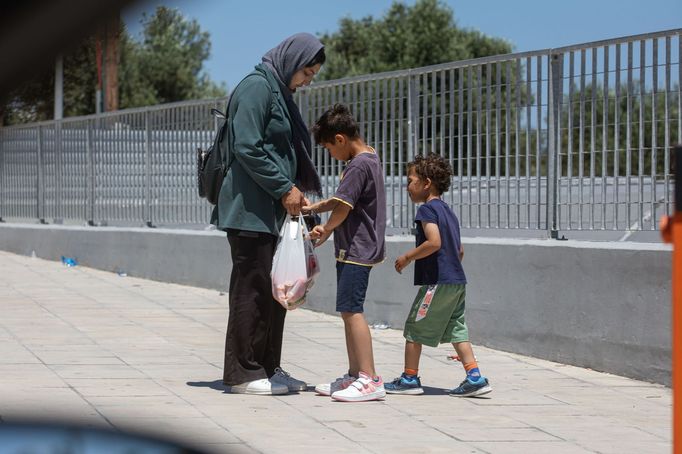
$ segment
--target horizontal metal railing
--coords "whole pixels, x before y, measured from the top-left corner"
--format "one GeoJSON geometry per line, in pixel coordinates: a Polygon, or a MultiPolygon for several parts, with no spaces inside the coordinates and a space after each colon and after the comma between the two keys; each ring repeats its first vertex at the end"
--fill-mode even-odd
{"type": "MultiPolygon", "coordinates": [[[[449,159],[454,171],[451,189],[445,195],[465,228],[539,229],[554,233],[560,230],[656,230],[656,219],[672,211],[671,147],[682,140],[681,97],[682,64],[682,28],[571,46],[483,58],[315,83],[297,92],[297,101],[309,126],[334,102],[347,103],[360,123],[364,137],[381,155],[386,177],[388,220],[391,231],[410,230],[415,210],[406,193],[405,164],[418,153],[435,152],[449,159]]],[[[226,99],[192,101],[12,127],[0,128],[0,218],[75,219],[97,224],[122,222],[171,225],[206,224],[211,208],[196,196],[194,150],[211,142],[216,124],[208,111],[213,107],[224,107],[226,99]]],[[[325,197],[334,192],[342,165],[317,146],[313,158],[321,175],[325,197]]]]}

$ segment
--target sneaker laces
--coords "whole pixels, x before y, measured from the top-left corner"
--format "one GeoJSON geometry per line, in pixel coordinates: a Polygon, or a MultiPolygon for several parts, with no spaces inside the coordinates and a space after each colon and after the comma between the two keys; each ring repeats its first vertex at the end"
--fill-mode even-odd
{"type": "Polygon", "coordinates": [[[301,381],[291,376],[289,373],[278,367],[278,368],[275,369],[275,375],[279,377],[280,380],[288,384],[295,385],[296,385],[301,381]]]}
{"type": "Polygon", "coordinates": [[[402,381],[403,380],[403,376],[402,375],[394,379],[391,383],[391,384],[395,385],[399,385],[402,381]]]}
{"type": "Polygon", "coordinates": [[[275,373],[276,375],[280,375],[286,378],[291,378],[291,376],[289,373],[278,367],[278,368],[275,369],[275,373]]]}
{"type": "Polygon", "coordinates": [[[467,376],[460,384],[458,388],[464,387],[467,384],[476,386],[481,385],[484,379],[481,377],[477,380],[476,381],[472,380],[467,376]]]}

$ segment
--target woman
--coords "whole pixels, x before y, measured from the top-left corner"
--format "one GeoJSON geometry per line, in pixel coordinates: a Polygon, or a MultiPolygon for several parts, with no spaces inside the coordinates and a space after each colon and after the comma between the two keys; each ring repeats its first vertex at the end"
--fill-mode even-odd
{"type": "Polygon", "coordinates": [[[228,150],[223,152],[223,158],[229,166],[211,222],[226,232],[231,251],[232,269],[229,287],[229,317],[227,331],[223,382],[235,393],[272,395],[307,389],[306,383],[295,379],[280,368],[283,328],[286,310],[272,298],[270,273],[279,231],[287,215],[298,215],[302,206],[307,203],[304,192],[320,192],[320,181],[310,158],[312,148],[308,130],[292,97],[296,89],[309,84],[325,60],[324,46],[313,34],[301,33],[288,38],[265,54],[261,62],[233,91],[228,108],[228,150]]]}

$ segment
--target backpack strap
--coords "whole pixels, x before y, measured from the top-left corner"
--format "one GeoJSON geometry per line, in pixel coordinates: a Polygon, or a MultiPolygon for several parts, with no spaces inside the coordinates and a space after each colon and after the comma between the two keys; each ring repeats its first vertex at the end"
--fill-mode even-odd
{"type": "Polygon", "coordinates": [[[218,118],[221,119],[226,119],[227,117],[226,113],[224,113],[218,110],[219,109],[212,108],[210,111],[210,112],[213,116],[218,118]]]}
{"type": "MultiPolygon", "coordinates": [[[[227,146],[227,152],[229,153],[228,160],[225,170],[225,174],[229,170],[234,159],[231,152],[232,146],[231,140],[232,135],[228,120],[230,104],[233,98],[233,96],[239,86],[243,82],[248,78],[252,76],[259,76],[267,80],[267,77],[259,72],[255,71],[250,73],[245,77],[239,83],[232,92],[229,97],[227,105],[224,116],[225,120],[224,126],[227,130],[228,137],[227,146]]],[[[211,109],[211,113],[217,116],[214,111],[221,115],[223,113],[215,109],[211,109]]],[[[272,91],[269,92],[272,94],[272,91]]]]}

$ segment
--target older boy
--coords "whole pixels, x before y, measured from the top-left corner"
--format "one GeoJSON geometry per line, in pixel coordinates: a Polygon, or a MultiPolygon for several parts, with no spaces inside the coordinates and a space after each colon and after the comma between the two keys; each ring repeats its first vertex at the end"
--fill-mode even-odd
{"type": "Polygon", "coordinates": [[[384,398],[385,392],[382,379],[375,372],[371,334],[363,313],[363,308],[371,267],[384,260],[384,242],[386,219],[384,179],[380,160],[374,149],[365,144],[360,135],[358,126],[346,105],[337,104],[322,115],[313,128],[315,140],[327,149],[333,158],[347,162],[338,189],[332,198],[303,207],[303,211],[332,212],[325,225],[316,226],[311,233],[318,246],[325,242],[333,232],[337,272],[337,287],[336,310],[341,313],[344,324],[349,366],[349,373],[329,384],[318,385],[315,391],[339,401],[366,401],[384,398]]]}

